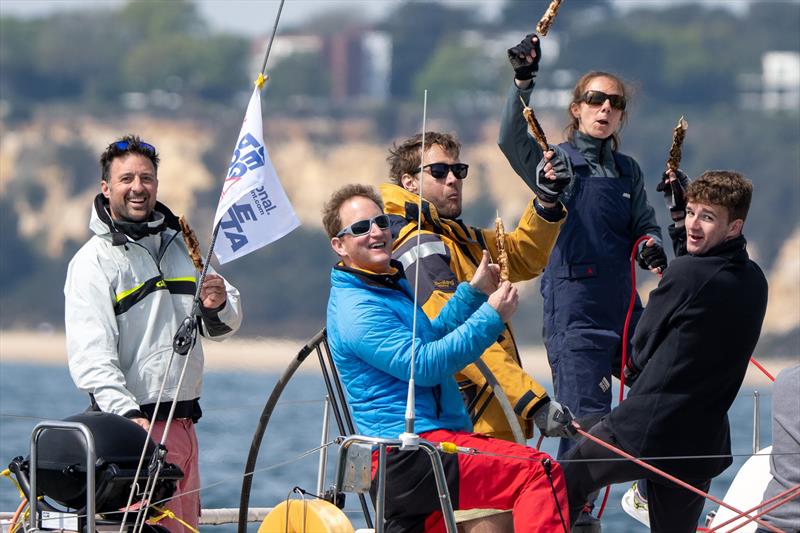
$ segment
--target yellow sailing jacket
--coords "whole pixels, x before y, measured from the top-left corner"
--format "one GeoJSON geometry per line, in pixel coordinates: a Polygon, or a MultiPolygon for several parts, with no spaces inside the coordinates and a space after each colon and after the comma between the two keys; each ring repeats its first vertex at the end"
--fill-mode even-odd
{"type": "MultiPolygon", "coordinates": [[[[419,301],[427,316],[432,318],[438,315],[461,281],[469,281],[477,270],[483,249],[488,250],[493,261],[498,260],[495,229],[467,227],[460,220],[440,219],[433,204],[423,200],[423,223],[417,248],[418,196],[395,184],[383,184],[380,188],[386,213],[392,215],[392,230],[396,237],[393,246],[393,258],[401,262],[405,268],[409,282],[414,286],[414,264],[420,259],[419,301]]],[[[519,355],[510,324],[506,324],[506,328],[495,343],[483,353],[482,359],[494,374],[507,396],[518,417],[526,438],[532,438],[532,417],[541,401],[547,398],[547,391],[522,369],[519,355]]],[[[506,251],[508,256],[509,278],[512,283],[532,279],[544,270],[564,219],[551,223],[539,214],[531,200],[516,227],[506,235],[506,251]]],[[[486,387],[483,375],[473,363],[454,376],[473,407],[470,414],[480,413],[474,428],[476,432],[513,441],[511,429],[499,404],[490,388],[486,387]]]]}

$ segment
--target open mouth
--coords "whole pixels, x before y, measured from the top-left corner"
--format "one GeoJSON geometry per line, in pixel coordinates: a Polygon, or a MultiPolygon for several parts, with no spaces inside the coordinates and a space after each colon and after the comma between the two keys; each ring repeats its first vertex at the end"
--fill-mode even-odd
{"type": "Polygon", "coordinates": [[[378,242],[370,245],[369,244],[369,249],[383,249],[386,247],[386,243],[384,242],[378,242]]]}

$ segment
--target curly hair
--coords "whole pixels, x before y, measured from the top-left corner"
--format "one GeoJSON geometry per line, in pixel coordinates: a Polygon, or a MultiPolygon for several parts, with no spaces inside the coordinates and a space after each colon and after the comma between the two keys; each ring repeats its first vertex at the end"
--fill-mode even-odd
{"type": "Polygon", "coordinates": [[[348,184],[336,190],[325,204],[322,211],[323,218],[322,219],[324,228],[329,238],[335,237],[342,228],[341,218],[339,212],[342,205],[352,197],[359,196],[367,198],[371,200],[383,211],[383,203],[381,197],[372,186],[359,184],[348,184]]]}
{"type": "Polygon", "coordinates": [[[686,201],[701,203],[709,205],[718,205],[723,207],[728,211],[729,221],[740,219],[746,220],[752,196],[752,182],[736,171],[718,170],[710,170],[705,172],[690,184],[686,192],[686,201]]]}
{"type": "MultiPolygon", "coordinates": [[[[419,170],[421,158],[420,151],[422,144],[422,134],[417,134],[390,148],[387,160],[390,166],[390,178],[393,183],[402,186],[401,179],[404,174],[414,174],[419,170]]],[[[454,134],[435,132],[425,132],[425,138],[426,148],[438,144],[451,158],[458,159],[461,145],[454,134]]]]}

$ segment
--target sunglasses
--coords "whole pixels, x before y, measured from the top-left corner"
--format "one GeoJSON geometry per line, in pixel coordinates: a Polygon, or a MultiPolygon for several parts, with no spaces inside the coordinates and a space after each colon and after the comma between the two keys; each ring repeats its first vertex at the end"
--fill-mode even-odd
{"type": "MultiPolygon", "coordinates": [[[[123,151],[127,151],[134,143],[127,141],[122,140],[111,143],[110,148],[112,146],[118,150],[123,151]]],[[[138,141],[137,145],[145,150],[152,152],[154,155],[156,152],[156,148],[152,145],[143,141],[138,141]]]]}
{"type": "Polygon", "coordinates": [[[336,236],[336,237],[340,238],[348,234],[355,236],[359,236],[364,235],[370,232],[373,222],[379,229],[384,230],[389,227],[389,217],[385,213],[371,218],[357,221],[342,229],[336,236]]]}
{"type": "Polygon", "coordinates": [[[445,163],[434,163],[423,166],[423,169],[427,169],[430,174],[437,179],[445,178],[451,170],[456,178],[462,180],[467,177],[469,165],[462,163],[449,164],[445,163]]]}
{"type": "Polygon", "coordinates": [[[608,99],[612,108],[620,110],[624,110],[626,106],[626,101],[625,97],[621,95],[609,94],[600,91],[592,90],[587,90],[581,97],[581,101],[589,105],[601,105],[608,99]]]}

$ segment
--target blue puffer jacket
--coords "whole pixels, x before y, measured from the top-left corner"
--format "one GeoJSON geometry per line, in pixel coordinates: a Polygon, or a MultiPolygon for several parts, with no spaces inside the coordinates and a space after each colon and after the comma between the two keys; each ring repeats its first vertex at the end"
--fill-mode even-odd
{"type": "MultiPolygon", "coordinates": [[[[376,275],[338,265],[331,272],[332,287],[327,310],[327,329],[330,349],[347,392],[348,398],[359,432],[369,436],[396,438],[403,432],[407,387],[410,378],[413,308],[413,294],[400,268],[390,275],[376,275]]],[[[415,367],[416,433],[438,429],[469,431],[473,428],[452,374],[476,359],[503,331],[504,325],[499,315],[486,301],[486,296],[466,283],[462,283],[438,316],[431,322],[422,310],[418,308],[415,367]]]]}

